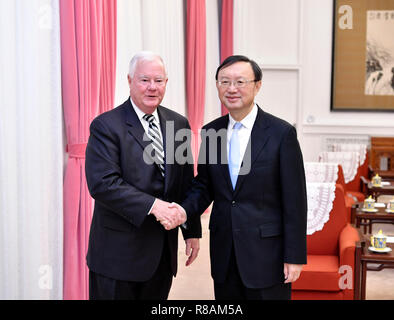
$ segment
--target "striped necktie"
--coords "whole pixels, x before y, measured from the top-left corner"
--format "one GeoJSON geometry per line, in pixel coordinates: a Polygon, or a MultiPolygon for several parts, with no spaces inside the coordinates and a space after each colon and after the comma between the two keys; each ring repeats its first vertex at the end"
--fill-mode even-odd
{"type": "Polygon", "coordinates": [[[143,119],[147,121],[149,125],[147,134],[149,138],[150,138],[152,142],[152,146],[155,152],[154,153],[153,157],[155,161],[155,163],[159,166],[161,174],[162,174],[163,178],[165,173],[164,160],[164,151],[163,144],[160,133],[159,128],[155,121],[155,117],[151,114],[144,114],[143,119]]]}

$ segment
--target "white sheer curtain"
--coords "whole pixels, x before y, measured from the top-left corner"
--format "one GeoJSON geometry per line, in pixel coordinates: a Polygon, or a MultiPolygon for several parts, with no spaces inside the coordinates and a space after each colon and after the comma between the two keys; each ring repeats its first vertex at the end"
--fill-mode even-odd
{"type": "Polygon", "coordinates": [[[118,41],[117,60],[117,66],[116,105],[124,101],[129,95],[127,80],[128,64],[132,56],[137,52],[141,50],[147,50],[156,52],[161,55],[166,65],[169,80],[166,93],[162,103],[165,106],[184,115],[186,114],[185,75],[185,55],[184,0],[118,0],[118,24],[117,37],[118,41]]]}
{"type": "Polygon", "coordinates": [[[117,65],[116,76],[115,99],[115,107],[119,105],[125,101],[129,95],[129,89],[127,79],[129,64],[130,60],[134,54],[142,49],[141,15],[141,0],[117,0],[117,65]]]}
{"type": "Polygon", "coordinates": [[[62,248],[63,244],[62,207],[62,185],[63,163],[62,116],[60,72],[60,50],[58,0],[1,0],[0,5],[0,178],[0,299],[62,299],[62,248]]]}
{"type": "Polygon", "coordinates": [[[220,55],[219,24],[219,14],[218,1],[206,0],[206,8],[207,32],[206,37],[207,41],[206,50],[206,84],[205,107],[204,124],[205,124],[221,116],[221,106],[216,87],[215,74],[217,69],[220,64],[220,55]]]}
{"type": "MultiPolygon", "coordinates": [[[[131,58],[137,51],[146,50],[158,52],[163,58],[166,64],[169,80],[165,97],[162,104],[183,115],[187,115],[185,85],[185,51],[186,1],[182,0],[118,0],[117,61],[117,78],[115,96],[116,106],[123,102],[128,96],[129,92],[127,81],[128,64],[131,58]]],[[[220,63],[219,52],[219,41],[218,2],[206,0],[207,16],[207,64],[207,73],[205,119],[204,124],[220,116],[220,104],[217,94],[214,77],[216,69],[220,63]]]]}
{"type": "Polygon", "coordinates": [[[165,62],[169,79],[166,94],[163,100],[162,104],[167,107],[186,116],[185,74],[185,13],[185,0],[141,0],[142,4],[142,19],[143,49],[157,52],[161,55],[165,62]]]}

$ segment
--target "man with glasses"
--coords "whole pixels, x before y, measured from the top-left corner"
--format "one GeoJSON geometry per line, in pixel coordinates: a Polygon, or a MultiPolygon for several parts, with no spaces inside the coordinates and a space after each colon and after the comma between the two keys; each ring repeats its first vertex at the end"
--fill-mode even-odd
{"type": "Polygon", "coordinates": [[[211,134],[203,135],[199,159],[198,174],[182,205],[190,219],[201,214],[214,201],[209,225],[210,237],[211,272],[214,282],[215,298],[219,300],[236,299],[291,299],[291,283],[297,280],[306,261],[306,237],[307,203],[305,178],[302,155],[297,138],[295,128],[286,122],[262,110],[254,101],[262,85],[262,71],[254,61],[244,56],[230,56],[217,68],[216,77],[218,94],[221,101],[229,111],[229,115],[221,117],[204,126],[202,132],[219,132],[226,129],[227,133],[224,138],[219,135],[215,136],[211,134]],[[222,140],[226,141],[224,147],[219,145],[222,140]]]}
{"type": "MultiPolygon", "coordinates": [[[[136,300],[147,299],[158,300],[167,299],[173,279],[177,271],[177,254],[178,228],[170,229],[186,222],[186,216],[179,206],[169,207],[170,202],[180,202],[193,177],[193,163],[179,164],[172,154],[181,143],[187,143],[186,135],[184,141],[175,141],[174,134],[166,135],[167,127],[174,131],[190,129],[187,119],[180,115],[160,105],[166,91],[167,77],[163,61],[160,56],[149,52],[141,52],[134,56],[130,63],[128,78],[130,90],[130,98],[120,106],[95,118],[91,123],[89,139],[86,152],[86,177],[90,193],[95,200],[95,205],[90,234],[87,261],[90,272],[90,299],[129,299],[136,300]]],[[[188,220],[182,229],[186,243],[187,265],[191,264],[198,254],[201,231],[200,216],[188,220]]]]}

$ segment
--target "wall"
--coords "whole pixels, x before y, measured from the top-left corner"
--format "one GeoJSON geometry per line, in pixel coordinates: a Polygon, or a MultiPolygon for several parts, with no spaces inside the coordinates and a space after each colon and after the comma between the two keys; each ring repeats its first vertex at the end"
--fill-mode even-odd
{"type": "Polygon", "coordinates": [[[333,2],[327,0],[323,1],[303,0],[304,21],[302,49],[303,53],[303,76],[301,84],[302,103],[301,108],[302,120],[300,124],[302,145],[305,150],[305,158],[313,160],[316,153],[319,149],[321,137],[326,135],[349,136],[394,136],[394,113],[384,112],[330,112],[331,69],[333,2]]]}
{"type": "Polygon", "coordinates": [[[246,0],[235,0],[234,20],[234,52],[247,55],[257,61],[262,67],[264,75],[262,89],[256,100],[263,109],[276,115],[296,125],[300,142],[306,161],[317,161],[317,154],[323,149],[323,141],[326,136],[339,137],[345,136],[362,138],[366,135],[375,136],[394,136],[394,113],[350,112],[330,112],[330,106],[333,0],[246,0]]]}
{"type": "MultiPolygon", "coordinates": [[[[305,160],[310,161],[317,160],[317,154],[322,150],[324,138],[328,136],[363,138],[367,135],[376,136],[394,136],[394,113],[348,112],[330,112],[331,70],[333,0],[234,0],[234,53],[246,55],[256,60],[263,68],[263,86],[256,100],[263,109],[296,125],[305,160]]],[[[184,87],[184,45],[185,2],[181,0],[172,1],[142,0],[118,0],[118,58],[116,96],[116,105],[124,101],[128,94],[127,73],[129,60],[135,52],[142,49],[158,51],[165,59],[169,75],[169,83],[163,104],[183,114],[187,114],[184,87]],[[165,18],[161,17],[162,12],[166,13],[165,18]]],[[[215,84],[214,75],[219,62],[218,1],[207,1],[207,66],[206,101],[204,119],[204,124],[220,116],[220,107],[215,84]]]]}

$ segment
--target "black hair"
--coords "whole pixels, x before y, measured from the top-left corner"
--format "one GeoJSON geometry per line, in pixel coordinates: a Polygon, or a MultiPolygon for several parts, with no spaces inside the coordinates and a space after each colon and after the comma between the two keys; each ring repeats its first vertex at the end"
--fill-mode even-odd
{"type": "Polygon", "coordinates": [[[220,70],[233,64],[239,62],[249,62],[253,70],[255,78],[256,79],[253,80],[258,81],[262,80],[262,71],[258,64],[253,60],[248,58],[248,57],[241,55],[233,55],[226,58],[217,69],[215,77],[216,80],[218,80],[218,74],[220,70]]]}

